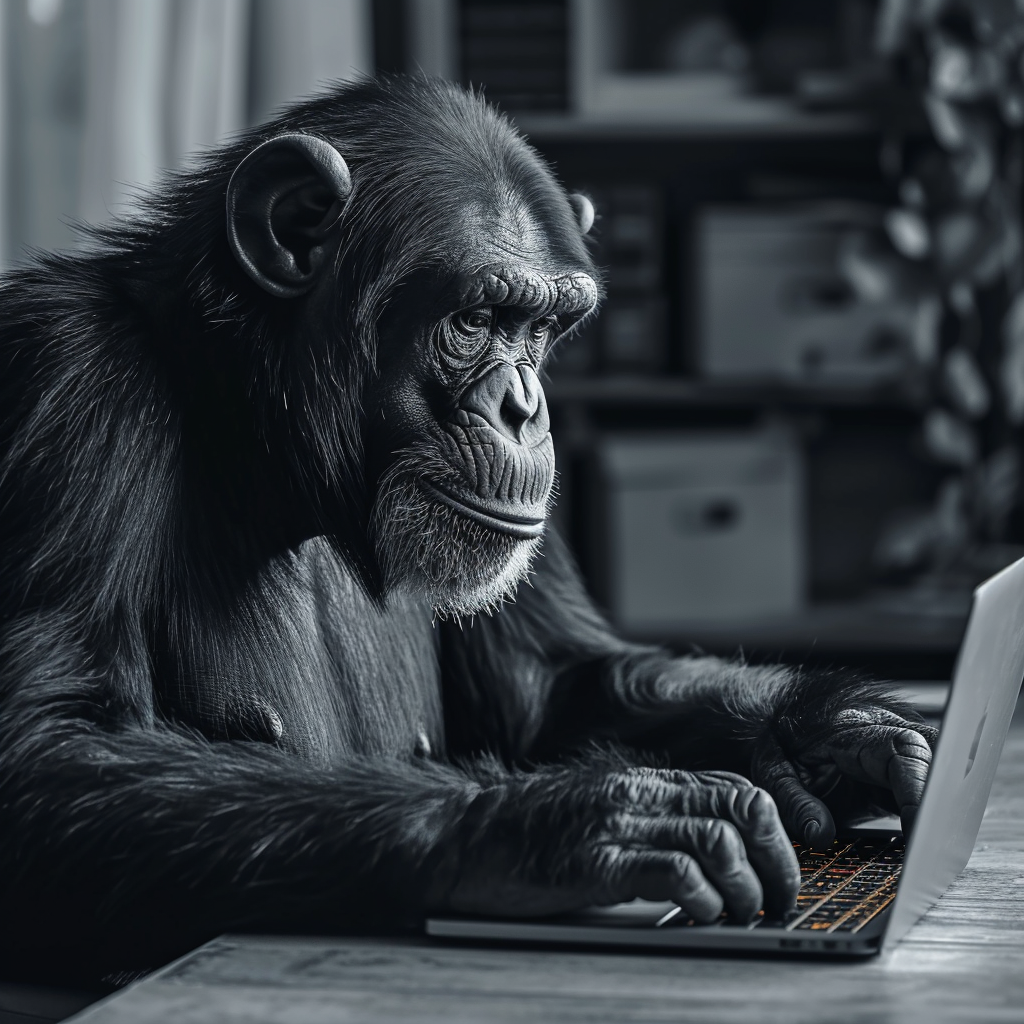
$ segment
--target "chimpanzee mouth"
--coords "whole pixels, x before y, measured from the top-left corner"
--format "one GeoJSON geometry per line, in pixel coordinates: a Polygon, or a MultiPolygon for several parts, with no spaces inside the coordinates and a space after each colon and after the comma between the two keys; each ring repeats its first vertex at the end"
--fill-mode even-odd
{"type": "Polygon", "coordinates": [[[420,478],[418,482],[423,490],[430,496],[455,510],[460,514],[493,530],[505,533],[520,539],[534,539],[542,534],[546,518],[545,514],[537,515],[520,515],[483,507],[465,496],[458,497],[434,484],[420,478]]]}

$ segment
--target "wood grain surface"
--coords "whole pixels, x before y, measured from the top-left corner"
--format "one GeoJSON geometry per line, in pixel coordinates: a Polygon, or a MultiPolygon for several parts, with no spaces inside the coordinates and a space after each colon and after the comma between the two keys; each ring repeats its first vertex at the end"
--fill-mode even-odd
{"type": "Polygon", "coordinates": [[[312,939],[225,936],[210,943],[162,971],[72,1018],[84,1024],[222,1024],[375,1022],[587,1022],[617,1024],[632,1022],[887,1022],[1024,1022],[1024,716],[1017,710],[977,845],[965,873],[894,951],[865,962],[829,962],[735,955],[726,957],[679,953],[624,953],[441,945],[426,940],[312,939]]]}

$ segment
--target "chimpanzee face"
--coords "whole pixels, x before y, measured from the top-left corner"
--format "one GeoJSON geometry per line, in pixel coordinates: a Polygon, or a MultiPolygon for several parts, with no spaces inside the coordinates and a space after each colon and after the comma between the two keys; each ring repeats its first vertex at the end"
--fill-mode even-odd
{"type": "MultiPolygon", "coordinates": [[[[365,476],[370,504],[370,541],[386,592],[403,589],[425,594],[439,613],[468,614],[496,606],[524,580],[543,533],[555,479],[555,459],[540,372],[553,345],[595,307],[600,290],[582,238],[594,218],[591,205],[581,196],[568,197],[538,162],[527,162],[517,181],[495,182],[441,218],[434,209],[431,254],[395,283],[376,320],[375,364],[362,397],[365,420],[365,476]]],[[[229,235],[241,266],[267,291],[288,300],[330,281],[321,269],[339,262],[331,231],[352,183],[344,159],[323,140],[289,136],[263,145],[241,164],[229,189],[229,235]]]]}
{"type": "Polygon", "coordinates": [[[468,612],[497,603],[522,581],[544,530],[555,479],[555,459],[541,371],[554,343],[596,305],[597,287],[589,271],[567,259],[560,264],[522,251],[460,272],[431,288],[426,281],[405,291],[411,302],[401,313],[383,319],[381,326],[381,374],[374,404],[381,417],[373,433],[376,458],[388,464],[381,476],[376,522],[384,563],[407,578],[412,567],[439,610],[468,612]]]}

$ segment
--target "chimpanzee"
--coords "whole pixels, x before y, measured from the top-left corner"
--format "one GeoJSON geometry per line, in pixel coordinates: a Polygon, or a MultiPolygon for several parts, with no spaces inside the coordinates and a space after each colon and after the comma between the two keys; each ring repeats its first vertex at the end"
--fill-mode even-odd
{"type": "Polygon", "coordinates": [[[639,897],[675,900],[698,921],[783,910],[794,901],[799,875],[789,835],[814,844],[831,841],[836,792],[888,793],[908,823],[922,791],[934,734],[884,690],[848,675],[671,655],[618,639],[586,596],[563,542],[547,525],[555,463],[541,376],[549,350],[595,311],[602,289],[585,240],[595,212],[586,197],[569,195],[513,126],[475,94],[425,79],[395,77],[338,87],[237,138],[162,184],[127,221],[94,232],[82,251],[41,256],[8,275],[0,293],[0,880],[7,948],[63,948],[120,963],[166,955],[225,928],[394,929],[430,910],[532,915],[639,897]]]}

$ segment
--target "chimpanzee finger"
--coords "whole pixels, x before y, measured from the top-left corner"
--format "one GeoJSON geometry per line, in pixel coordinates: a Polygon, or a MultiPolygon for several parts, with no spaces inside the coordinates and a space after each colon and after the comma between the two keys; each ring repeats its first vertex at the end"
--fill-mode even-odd
{"type": "Polygon", "coordinates": [[[696,773],[671,773],[684,790],[682,801],[683,813],[700,817],[722,818],[734,825],[745,843],[747,857],[760,880],[765,894],[765,910],[772,914],[781,914],[793,906],[800,887],[800,875],[798,862],[771,795],[741,776],[725,772],[700,772],[696,773]]]}
{"type": "Polygon", "coordinates": [[[770,735],[761,738],[755,749],[752,767],[753,781],[767,791],[773,799],[788,834],[796,840],[820,849],[828,849],[834,841],[836,832],[834,820],[826,805],[806,789],[800,780],[794,767],[775,739],[770,735]]]}
{"type": "Polygon", "coordinates": [[[638,817],[626,823],[623,832],[635,842],[639,841],[658,848],[682,851],[694,858],[704,876],[717,889],[731,917],[746,922],[751,920],[763,906],[763,887],[749,860],[740,834],[731,823],[720,818],[694,817],[638,817]]]}
{"type": "Polygon", "coordinates": [[[938,739],[939,731],[936,727],[928,723],[914,711],[910,711],[909,716],[886,711],[880,721],[876,715],[872,721],[862,723],[861,727],[881,726],[913,731],[924,738],[930,748],[934,751],[938,739]]]}
{"type": "Polygon", "coordinates": [[[732,822],[745,842],[748,858],[762,882],[765,894],[764,909],[769,915],[780,915],[794,907],[801,883],[800,867],[791,842],[784,828],[777,805],[767,790],[751,785],[741,788],[718,787],[717,792],[722,802],[714,807],[714,813],[732,822]]]}
{"type": "Polygon", "coordinates": [[[935,726],[928,723],[917,712],[911,711],[909,717],[905,715],[891,715],[893,720],[879,723],[897,728],[907,729],[917,733],[925,739],[929,747],[934,751],[938,739],[939,731],[935,726]]]}
{"type": "Polygon", "coordinates": [[[925,721],[912,707],[898,712],[885,707],[876,707],[871,709],[859,709],[849,708],[839,713],[833,721],[837,731],[843,728],[861,729],[881,728],[909,729],[924,737],[930,747],[934,749],[938,739],[938,729],[925,721]]]}
{"type": "Polygon", "coordinates": [[[931,765],[932,749],[930,745],[921,746],[922,734],[913,730],[906,730],[893,737],[893,755],[890,759],[888,767],[889,784],[896,798],[904,834],[910,836],[924,792],[928,772],[931,765]]]}
{"type": "Polygon", "coordinates": [[[691,917],[701,923],[711,923],[719,917],[724,907],[723,898],[703,874],[696,860],[686,853],[676,850],[636,849],[611,846],[606,849],[606,855],[615,865],[616,882],[613,887],[617,897],[623,901],[638,898],[657,901],[673,900],[691,917]]]}
{"type": "Polygon", "coordinates": [[[890,727],[864,727],[839,736],[831,752],[835,764],[843,772],[862,781],[890,788],[895,798],[905,832],[909,833],[923,794],[932,754],[927,738],[915,729],[890,727]]]}

